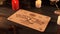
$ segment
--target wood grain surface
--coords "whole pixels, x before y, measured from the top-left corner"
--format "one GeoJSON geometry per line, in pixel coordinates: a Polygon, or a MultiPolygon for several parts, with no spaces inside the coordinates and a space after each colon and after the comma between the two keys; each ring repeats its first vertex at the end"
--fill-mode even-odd
{"type": "Polygon", "coordinates": [[[39,14],[25,10],[21,9],[15,13],[8,18],[8,20],[12,21],[19,24],[23,25],[28,27],[39,31],[44,32],[51,18],[51,17],[40,14],[39,14]]]}

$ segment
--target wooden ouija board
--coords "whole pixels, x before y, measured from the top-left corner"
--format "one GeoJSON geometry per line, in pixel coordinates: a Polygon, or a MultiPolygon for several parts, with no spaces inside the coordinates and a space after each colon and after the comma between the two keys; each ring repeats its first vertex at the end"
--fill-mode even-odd
{"type": "Polygon", "coordinates": [[[39,31],[42,32],[44,32],[51,18],[48,16],[44,16],[46,15],[39,14],[25,10],[21,9],[19,10],[15,13],[9,17],[8,16],[8,20],[13,21],[14,22],[25,26],[39,31]]]}

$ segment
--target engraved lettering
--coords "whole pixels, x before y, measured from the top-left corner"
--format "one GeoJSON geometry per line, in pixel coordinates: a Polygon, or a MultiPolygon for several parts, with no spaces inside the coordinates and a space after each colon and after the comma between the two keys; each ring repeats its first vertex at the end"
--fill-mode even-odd
{"type": "Polygon", "coordinates": [[[36,23],[41,25],[45,23],[43,22],[42,21],[35,18],[24,15],[16,14],[16,17],[22,18],[27,20],[24,21],[29,21],[27,22],[31,24],[36,23]]]}

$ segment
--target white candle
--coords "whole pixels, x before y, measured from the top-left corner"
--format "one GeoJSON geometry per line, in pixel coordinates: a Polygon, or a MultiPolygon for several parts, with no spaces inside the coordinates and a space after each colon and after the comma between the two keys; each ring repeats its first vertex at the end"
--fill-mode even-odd
{"type": "Polygon", "coordinates": [[[57,24],[60,25],[60,16],[58,16],[57,24]]]}
{"type": "Polygon", "coordinates": [[[42,1],[40,0],[36,0],[35,3],[36,8],[40,8],[42,3],[42,1]]]}
{"type": "Polygon", "coordinates": [[[3,2],[7,0],[0,0],[0,5],[3,5],[3,2]]]}

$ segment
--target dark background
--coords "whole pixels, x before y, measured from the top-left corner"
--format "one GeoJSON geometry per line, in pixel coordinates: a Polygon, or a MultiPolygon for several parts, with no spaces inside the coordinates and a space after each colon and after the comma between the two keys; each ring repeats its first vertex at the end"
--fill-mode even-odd
{"type": "MultiPolygon", "coordinates": [[[[26,9],[28,5],[32,7],[31,8],[36,6],[34,5],[36,0],[19,0],[20,9],[21,8],[22,8],[26,7],[26,9]],[[29,3],[30,3],[30,4],[29,5],[29,3]]],[[[50,6],[50,5],[50,1],[48,0],[42,0],[42,6],[50,6]]],[[[6,5],[9,5],[11,8],[11,1],[13,0],[7,0],[3,3],[6,5]]],[[[57,5],[60,7],[60,1],[56,3],[58,4],[57,5]]],[[[51,5],[51,6],[55,6],[56,5],[51,5]]]]}

